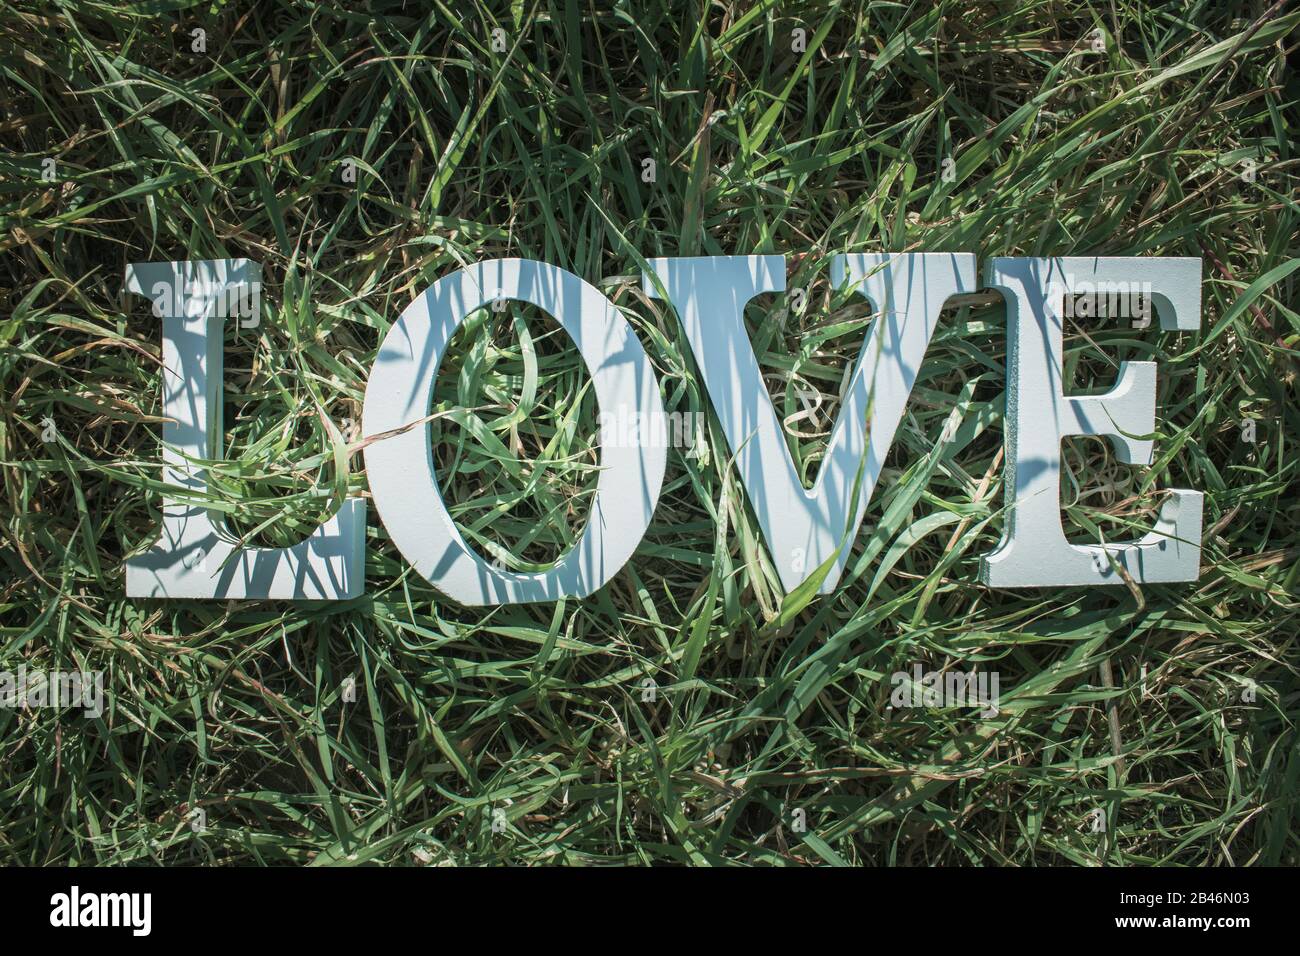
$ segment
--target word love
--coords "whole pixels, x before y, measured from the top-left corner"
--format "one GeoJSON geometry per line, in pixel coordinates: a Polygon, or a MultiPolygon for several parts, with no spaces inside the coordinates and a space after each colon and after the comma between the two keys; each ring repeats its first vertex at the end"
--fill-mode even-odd
{"type": "MultiPolygon", "coordinates": [[[[418,573],[451,598],[471,607],[585,597],[604,585],[630,558],[654,514],[665,471],[667,432],[657,375],[628,322],[598,289],[559,267],[531,260],[501,259],[471,265],[435,282],[409,305],[383,338],[365,393],[362,432],[370,492],[391,538],[418,573]],[[585,529],[571,549],[543,573],[515,573],[490,564],[467,545],[443,502],[435,474],[428,418],[438,366],[462,320],[475,311],[505,299],[531,303],[555,317],[576,344],[590,373],[600,410],[600,474],[585,529]],[[638,421],[631,443],[613,423],[638,421]]],[[[977,289],[975,256],[966,253],[842,254],[831,259],[832,281],[866,298],[875,314],[847,388],[815,486],[804,489],[744,327],[743,309],[754,296],[786,288],[781,255],[650,259],[642,283],[647,294],[668,301],[681,323],[785,591],[812,580],[822,593],[834,591],[871,498],[893,437],[946,300],[977,289]]],[[[1103,395],[1071,396],[1064,394],[1062,318],[1081,293],[1138,287],[1164,329],[1199,329],[1201,265],[1195,258],[995,258],[987,264],[985,283],[1006,299],[1009,343],[1005,430],[1007,507],[1004,539],[981,563],[981,581],[1002,588],[1192,581],[1198,576],[1203,498],[1196,490],[1168,490],[1153,529],[1136,541],[1081,545],[1067,541],[1059,514],[1060,440],[1067,436],[1105,436],[1125,464],[1149,465],[1154,451],[1156,364],[1124,362],[1114,389],[1103,395]]],[[[214,461],[221,432],[222,312],[233,288],[260,285],[260,267],[246,260],[132,264],[125,275],[130,291],[151,297],[163,327],[163,455],[165,494],[161,537],[147,552],[126,561],[127,594],[140,597],[343,600],[363,591],[366,502],[351,497],[306,540],[285,549],[242,547],[207,504],[204,462],[214,461]],[[200,307],[158,290],[205,289],[200,307]]]]}

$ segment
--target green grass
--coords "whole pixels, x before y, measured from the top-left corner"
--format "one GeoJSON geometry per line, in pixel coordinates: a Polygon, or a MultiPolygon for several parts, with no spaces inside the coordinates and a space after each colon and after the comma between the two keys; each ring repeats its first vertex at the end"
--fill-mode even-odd
{"type": "MultiPolygon", "coordinates": [[[[306,3],[22,3],[0,3],[0,448],[3,470],[0,668],[104,670],[108,708],[99,720],[50,710],[0,710],[0,861],[8,863],[207,863],[1294,864],[1300,856],[1297,611],[1300,606],[1297,367],[1297,160],[1299,79],[1289,67],[1300,11],[1259,3],[1118,3],[568,4],[547,0],[498,6],[306,3]],[[121,562],[156,536],[160,495],[160,330],[145,301],[123,293],[128,261],[249,257],[264,265],[263,324],[227,334],[225,458],[212,482],[242,532],[271,545],[294,542],[366,479],[361,453],[340,456],[321,417],[357,421],[378,338],[417,292],[462,264],[498,256],[537,257],[593,281],[627,314],[659,373],[667,409],[709,414],[701,457],[672,452],[656,518],[632,562],[589,600],[482,610],[455,607],[409,569],[370,509],[366,596],[341,605],[126,600],[121,562]],[[811,477],[867,314],[828,289],[831,254],[883,250],[1204,257],[1203,322],[1199,337],[1098,321],[1067,330],[1067,378],[1076,391],[1107,388],[1124,357],[1160,361],[1155,466],[1126,468],[1097,440],[1067,440],[1061,509],[1075,539],[1135,537],[1169,486],[1206,492],[1201,580],[1171,587],[990,591],[976,582],[977,561],[1001,536],[1005,313],[994,295],[976,294],[944,314],[838,593],[787,608],[674,315],[639,292],[641,261],[648,256],[785,253],[809,307],[789,315],[780,296],[750,306],[753,336],[782,416],[802,411],[801,389],[818,392],[816,414],[791,420],[791,448],[811,477]],[[888,710],[889,674],[914,665],[999,671],[1004,709],[991,721],[966,710],[888,710]],[[954,443],[937,442],[952,413],[963,422],[954,443]],[[807,53],[791,52],[793,28],[806,29],[807,53]],[[1094,809],[1108,813],[1107,833],[1090,832],[1094,809]],[[191,52],[193,28],[206,30],[206,53],[191,52]]],[[[596,409],[578,353],[554,322],[528,307],[480,315],[462,329],[441,373],[434,407],[475,409],[435,423],[440,481],[459,523],[484,552],[503,546],[513,566],[554,559],[580,532],[594,478],[596,409]]]]}

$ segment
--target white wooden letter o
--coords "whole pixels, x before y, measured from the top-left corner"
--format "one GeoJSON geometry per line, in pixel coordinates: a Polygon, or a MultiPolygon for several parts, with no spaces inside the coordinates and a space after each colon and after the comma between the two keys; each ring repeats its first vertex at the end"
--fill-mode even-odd
{"type": "Polygon", "coordinates": [[[382,341],[364,396],[363,433],[370,442],[364,452],[370,489],[380,518],[402,554],[423,577],[451,598],[466,606],[553,601],[565,596],[586,597],[607,582],[633,554],[655,510],[665,471],[667,431],[656,375],[637,337],[613,304],[594,287],[565,269],[531,260],[501,259],[474,264],[437,281],[406,308],[382,341]],[[435,476],[428,416],[440,361],[463,318],[500,298],[532,303],[553,316],[573,339],[592,377],[600,413],[600,473],[585,529],[574,547],[543,573],[516,573],[495,568],[467,545],[444,504],[435,476]],[[640,421],[639,442],[619,435],[619,422],[640,421]]]}

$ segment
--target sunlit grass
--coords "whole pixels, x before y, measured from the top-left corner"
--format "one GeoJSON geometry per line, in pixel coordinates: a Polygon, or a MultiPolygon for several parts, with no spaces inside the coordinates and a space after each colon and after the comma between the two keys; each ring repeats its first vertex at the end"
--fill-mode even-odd
{"type": "MultiPolygon", "coordinates": [[[[98,720],[49,710],[0,710],[0,861],[16,863],[589,863],[1234,864],[1298,862],[1300,517],[1297,396],[1296,157],[1300,84],[1288,63],[1300,12],[1252,4],[586,4],[339,4],[183,5],[37,4],[0,4],[0,454],[3,460],[0,668],[104,670],[108,708],[98,720]],[[586,601],[469,611],[449,603],[407,566],[370,510],[366,596],[337,606],[125,600],[122,561],[151,542],[159,522],[160,324],[122,286],[128,261],[248,257],[263,264],[262,325],[227,333],[225,450],[213,486],[234,508],[233,526],[273,545],[299,540],[345,492],[366,493],[362,455],[338,470],[323,416],[355,423],[380,335],[421,288],[467,263],[504,255],[541,259],[580,274],[624,310],[657,369],[667,410],[708,415],[700,456],[672,452],[655,520],[631,563],[586,601]],[[1002,533],[1005,313],[992,294],[955,302],[933,340],[839,592],[787,612],[761,538],[674,315],[639,291],[643,259],[662,255],[785,254],[808,308],[784,315],[785,295],[749,315],[761,363],[806,473],[814,473],[866,315],[828,288],[831,254],[879,250],[969,251],[980,255],[1203,256],[1204,312],[1200,336],[1081,321],[1066,332],[1070,387],[1105,389],[1123,357],[1160,362],[1157,466],[1128,469],[1098,440],[1067,441],[1062,518],[1071,537],[1112,540],[1149,518],[1150,492],[1174,486],[1206,492],[1202,578],[1180,586],[992,592],[977,583],[976,565],[1002,533]],[[1002,712],[889,709],[890,674],[916,665],[999,671],[1002,712]],[[962,420],[953,443],[937,441],[953,412],[962,420]]],[[[582,529],[597,413],[574,345],[536,311],[513,306],[462,329],[440,375],[434,406],[471,408],[464,423],[437,422],[439,481],[466,534],[518,566],[562,553],[582,529]]]]}

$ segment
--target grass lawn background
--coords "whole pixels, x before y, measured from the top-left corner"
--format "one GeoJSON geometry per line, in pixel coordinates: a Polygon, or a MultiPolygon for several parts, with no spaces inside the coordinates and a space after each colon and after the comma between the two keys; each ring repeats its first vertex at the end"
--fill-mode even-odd
{"type": "MultiPolygon", "coordinates": [[[[1298,858],[1300,505],[1297,501],[1297,76],[1289,64],[1300,13],[1281,3],[560,3],[22,3],[0,3],[0,557],[0,668],[105,672],[105,714],[0,709],[0,861],[7,863],[262,863],[1295,864],[1298,858]],[[264,268],[261,326],[226,332],[224,458],[209,474],[215,502],[250,543],[291,544],[367,482],[360,452],[346,447],[380,336],[417,292],[464,264],[504,255],[554,262],[595,284],[626,313],[659,373],[667,410],[706,414],[697,456],[672,451],[656,517],[632,562],[591,599],[475,611],[454,606],[408,568],[370,508],[365,597],[333,605],[126,600],[121,562],[157,536],[160,498],[160,323],[122,281],[128,261],[249,257],[264,268]],[[837,594],[786,607],[674,313],[639,292],[642,261],[650,256],[784,253],[807,308],[767,295],[748,307],[752,337],[801,472],[813,476],[869,314],[829,288],[829,256],[846,251],[947,251],[995,255],[1202,256],[1203,324],[1199,336],[1097,318],[1068,327],[1066,380],[1075,392],[1107,390],[1124,358],[1160,362],[1155,465],[1127,468],[1097,439],[1066,439],[1061,499],[1066,532],[1080,542],[1140,537],[1170,486],[1206,493],[1201,580],[1186,585],[990,592],[975,575],[1003,528],[1005,312],[995,294],[971,295],[944,313],[837,594]],[[890,673],[914,667],[997,670],[1004,707],[989,721],[968,710],[889,709],[890,673]]],[[[596,477],[596,408],[578,352],[546,315],[518,304],[467,321],[442,367],[433,409],[471,409],[434,423],[439,481],[461,528],[480,549],[519,569],[555,559],[579,535],[596,477]]]]}

